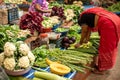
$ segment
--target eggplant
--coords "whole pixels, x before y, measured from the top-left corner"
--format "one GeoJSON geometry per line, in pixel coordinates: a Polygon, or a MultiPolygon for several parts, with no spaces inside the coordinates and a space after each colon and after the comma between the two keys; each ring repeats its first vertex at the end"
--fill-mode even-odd
{"type": "Polygon", "coordinates": [[[74,42],[71,40],[69,40],[69,44],[73,44],[74,42]]]}
{"type": "Polygon", "coordinates": [[[63,38],[62,42],[69,42],[69,37],[67,36],[63,38]]]}
{"type": "Polygon", "coordinates": [[[72,40],[74,44],[76,42],[76,38],[74,36],[69,39],[72,40]]]}
{"type": "Polygon", "coordinates": [[[62,45],[66,48],[70,47],[70,44],[69,43],[65,43],[62,45]]]}

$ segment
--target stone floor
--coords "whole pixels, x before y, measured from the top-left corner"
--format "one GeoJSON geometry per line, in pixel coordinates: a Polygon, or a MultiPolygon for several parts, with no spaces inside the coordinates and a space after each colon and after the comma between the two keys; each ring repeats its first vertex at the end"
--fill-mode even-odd
{"type": "Polygon", "coordinates": [[[116,65],[114,67],[110,72],[112,74],[102,75],[92,74],[91,72],[90,76],[85,80],[120,80],[120,44],[119,46],[119,52],[118,53],[116,65]]]}

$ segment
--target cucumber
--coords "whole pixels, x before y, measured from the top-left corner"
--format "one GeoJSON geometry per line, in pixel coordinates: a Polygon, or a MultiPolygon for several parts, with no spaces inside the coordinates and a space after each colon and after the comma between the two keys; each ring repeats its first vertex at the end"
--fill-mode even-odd
{"type": "Polygon", "coordinates": [[[46,72],[35,72],[34,75],[35,77],[42,78],[46,80],[66,80],[66,79],[55,74],[50,73],[46,72]]]}

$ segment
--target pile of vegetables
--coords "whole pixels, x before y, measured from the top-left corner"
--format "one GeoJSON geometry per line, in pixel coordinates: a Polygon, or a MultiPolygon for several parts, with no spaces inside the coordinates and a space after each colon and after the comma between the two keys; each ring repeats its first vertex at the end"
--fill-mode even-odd
{"type": "Polygon", "coordinates": [[[76,38],[76,42],[78,42],[80,40],[81,36],[82,35],[77,32],[79,31],[69,30],[68,34],[66,35],[70,37],[74,36],[76,38]]]}
{"type": "MultiPolygon", "coordinates": [[[[79,14],[83,11],[83,7],[81,6],[82,4],[80,0],[79,3],[77,2],[78,3],[74,2],[74,4],[70,5],[61,4],[56,2],[50,3],[49,6],[51,8],[55,6],[64,8],[65,17],[67,18],[67,20],[71,19],[72,16],[75,23],[77,23],[77,21],[79,14]],[[70,10],[74,10],[73,11],[72,13],[68,12],[70,13],[70,17],[69,19],[68,15],[65,15],[68,13],[65,11],[69,11],[69,8],[70,10]],[[74,16],[73,13],[73,12],[74,12],[74,16]]],[[[61,13],[62,13],[62,12],[61,11],[61,13]]]]}
{"type": "MultiPolygon", "coordinates": [[[[77,49],[79,50],[76,49],[66,50],[55,49],[49,50],[44,47],[41,48],[40,46],[38,50],[38,47],[35,51],[34,49],[33,52],[36,58],[35,61],[34,66],[37,67],[47,67],[49,64],[54,63],[55,63],[57,67],[56,61],[57,62],[61,62],[60,63],[69,67],[69,69],[70,67],[72,71],[76,71],[85,72],[86,67],[88,69],[92,69],[86,65],[91,63],[93,59],[93,53],[97,53],[96,52],[95,50],[97,49],[91,48],[92,47],[85,49],[81,50],[77,49]],[[88,54],[88,52],[91,52],[92,54],[88,54]],[[50,59],[49,60],[48,59],[46,63],[46,58],[50,59]]],[[[59,71],[58,69],[57,71],[59,71]]]]}
{"type": "Polygon", "coordinates": [[[76,48],[69,48],[69,50],[79,51],[80,52],[87,53],[95,55],[98,53],[97,50],[99,45],[94,46],[93,43],[89,42],[87,43],[83,43],[80,47],[75,49],[76,48]]]}
{"type": "Polygon", "coordinates": [[[108,7],[107,10],[111,11],[112,12],[120,12],[120,2],[119,2],[115,4],[113,4],[113,5],[108,7]]]}
{"type": "Polygon", "coordinates": [[[93,55],[91,54],[81,52],[72,50],[65,50],[53,49],[55,50],[51,50],[49,53],[49,54],[48,58],[54,61],[58,61],[67,66],[70,68],[71,68],[72,71],[78,71],[86,73],[85,72],[86,67],[88,69],[92,69],[86,65],[89,64],[93,61],[93,55]]]}
{"type": "Polygon", "coordinates": [[[74,5],[65,5],[63,6],[65,10],[68,9],[72,9],[74,11],[75,17],[74,15],[73,19],[76,24],[77,22],[78,17],[83,10],[83,7],[77,6],[73,4],[74,5]]]}
{"type": "Polygon", "coordinates": [[[37,12],[30,12],[26,14],[21,17],[20,24],[20,29],[27,30],[25,29],[29,29],[32,35],[33,33],[34,35],[35,30],[36,31],[39,33],[41,33],[43,30],[42,20],[43,21],[42,15],[37,12]]]}
{"type": "Polygon", "coordinates": [[[37,48],[36,47],[33,51],[32,49],[32,52],[35,56],[35,61],[33,65],[33,66],[38,67],[44,67],[44,68],[48,66],[46,63],[45,59],[47,56],[49,52],[46,48],[46,46],[44,45],[42,46],[41,46],[37,48]]]}
{"type": "Polygon", "coordinates": [[[35,58],[31,51],[30,50],[27,44],[21,41],[19,41],[15,43],[10,42],[6,42],[4,46],[4,53],[3,51],[0,55],[0,65],[4,67],[5,69],[13,71],[18,70],[25,69],[29,67],[34,63],[35,58]]]}
{"type": "Polygon", "coordinates": [[[59,17],[57,16],[52,16],[50,17],[44,17],[43,16],[44,20],[42,23],[43,27],[46,28],[51,28],[55,25],[59,23],[60,23],[59,17]]]}
{"type": "Polygon", "coordinates": [[[64,18],[64,9],[61,7],[54,6],[52,9],[51,16],[57,16],[61,18],[64,18]]]}
{"type": "Polygon", "coordinates": [[[66,36],[62,39],[61,43],[61,47],[65,49],[68,49],[66,48],[70,47],[70,45],[75,43],[76,39],[77,38],[73,37],[66,36]]]}
{"type": "Polygon", "coordinates": [[[66,21],[69,21],[73,19],[75,15],[73,10],[71,9],[68,9],[64,10],[64,12],[66,17],[66,21]]]}
{"type": "Polygon", "coordinates": [[[30,32],[27,30],[20,30],[18,25],[11,25],[13,26],[7,25],[0,25],[0,52],[3,52],[4,49],[3,48],[4,44],[8,41],[13,42],[17,41],[19,39],[26,38],[29,34],[30,36],[30,32]],[[22,33],[22,34],[21,35],[21,33],[22,33]]]}
{"type": "Polygon", "coordinates": [[[78,24],[75,24],[69,28],[69,31],[78,32],[80,32],[81,28],[78,24]]]}

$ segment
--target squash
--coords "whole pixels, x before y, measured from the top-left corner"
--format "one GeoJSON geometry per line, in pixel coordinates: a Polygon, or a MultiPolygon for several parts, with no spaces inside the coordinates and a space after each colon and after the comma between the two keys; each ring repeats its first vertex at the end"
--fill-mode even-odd
{"type": "Polygon", "coordinates": [[[51,72],[59,75],[63,75],[67,74],[72,70],[70,68],[64,65],[57,63],[53,63],[51,64],[50,65],[50,70],[51,72]]]}
{"type": "Polygon", "coordinates": [[[58,62],[54,62],[50,60],[47,58],[45,59],[47,64],[49,65],[54,63],[58,64],[56,63],[61,63],[57,61],[58,62]]]}
{"type": "Polygon", "coordinates": [[[64,65],[60,64],[60,62],[56,61],[58,62],[54,62],[50,60],[47,58],[46,57],[46,62],[49,66],[50,64],[50,71],[53,73],[60,75],[64,75],[70,72],[72,70],[70,68],[64,65]]]}

